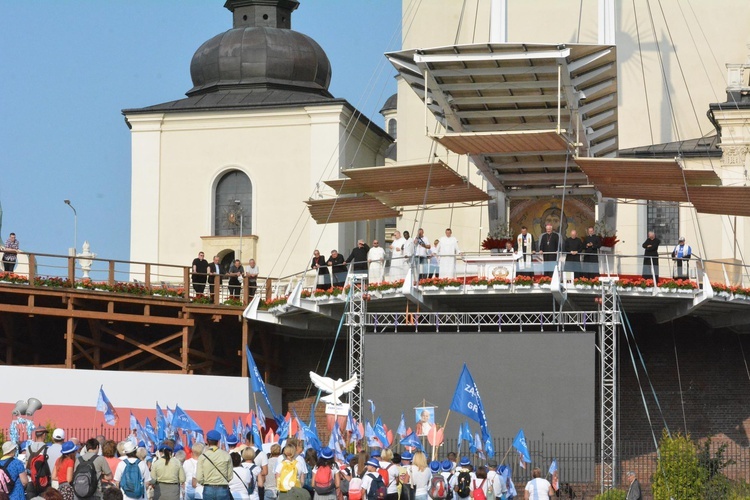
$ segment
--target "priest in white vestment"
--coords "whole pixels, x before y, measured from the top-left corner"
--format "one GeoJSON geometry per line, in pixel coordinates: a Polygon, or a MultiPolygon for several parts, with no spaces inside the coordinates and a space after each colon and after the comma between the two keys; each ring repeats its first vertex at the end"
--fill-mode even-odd
{"type": "Polygon", "coordinates": [[[518,261],[518,270],[520,274],[529,274],[533,275],[533,265],[532,256],[534,252],[534,239],[532,235],[528,233],[527,228],[523,226],[520,233],[517,237],[515,248],[520,257],[518,261]]]}
{"type": "Polygon", "coordinates": [[[405,238],[404,239],[399,231],[395,231],[393,235],[394,239],[390,246],[391,250],[391,260],[389,278],[392,282],[403,278],[404,276],[403,272],[404,260],[404,249],[407,242],[405,238]]]}
{"type": "Polygon", "coordinates": [[[438,250],[437,254],[439,257],[439,274],[441,278],[453,278],[456,274],[456,261],[460,253],[457,239],[452,236],[452,231],[449,227],[445,232],[445,236],[441,237],[439,240],[438,250]]]}
{"type": "Polygon", "coordinates": [[[367,256],[369,277],[369,283],[379,283],[383,281],[385,264],[385,252],[383,248],[379,246],[378,240],[374,240],[372,246],[368,252],[367,256]]]}

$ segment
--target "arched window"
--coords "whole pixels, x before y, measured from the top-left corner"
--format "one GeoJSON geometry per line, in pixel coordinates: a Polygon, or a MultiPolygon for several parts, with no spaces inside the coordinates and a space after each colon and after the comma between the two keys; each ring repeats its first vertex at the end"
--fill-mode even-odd
{"type": "Polygon", "coordinates": [[[395,139],[397,138],[397,121],[396,119],[392,119],[388,121],[388,134],[395,139]]]}
{"type": "Polygon", "coordinates": [[[218,236],[244,236],[252,234],[252,187],[249,177],[239,170],[231,170],[223,175],[219,180],[216,186],[214,201],[214,228],[213,235],[218,236]]]}

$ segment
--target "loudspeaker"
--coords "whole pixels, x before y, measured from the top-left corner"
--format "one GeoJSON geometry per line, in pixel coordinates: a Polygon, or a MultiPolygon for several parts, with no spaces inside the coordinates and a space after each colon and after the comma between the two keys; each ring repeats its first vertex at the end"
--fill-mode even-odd
{"type": "Polygon", "coordinates": [[[27,401],[20,400],[18,401],[17,401],[16,405],[12,413],[13,416],[18,416],[25,415],[28,407],[27,401]]]}
{"type": "Polygon", "coordinates": [[[28,401],[28,406],[26,410],[26,415],[29,416],[33,416],[33,415],[37,410],[41,409],[43,405],[42,404],[38,399],[34,398],[30,398],[28,401]]]}

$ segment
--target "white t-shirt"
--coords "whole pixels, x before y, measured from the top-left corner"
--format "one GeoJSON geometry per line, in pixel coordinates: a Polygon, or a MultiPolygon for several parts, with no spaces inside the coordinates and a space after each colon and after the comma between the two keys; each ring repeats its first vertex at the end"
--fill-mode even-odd
{"type": "Polygon", "coordinates": [[[281,462],[280,456],[275,456],[268,459],[268,473],[265,479],[264,487],[267,490],[277,491],[276,473],[275,470],[276,470],[277,464],[281,462]]]}
{"type": "Polygon", "coordinates": [[[421,471],[417,467],[412,465],[410,473],[412,485],[416,486],[415,496],[427,495],[432,474],[430,469],[427,467],[421,471]]]}
{"type": "MultiPolygon", "coordinates": [[[[151,479],[150,472],[144,460],[137,464],[144,482],[144,495],[139,499],[126,496],[123,490],[123,498],[128,498],[132,500],[145,499],[147,490],[146,486],[151,479]]],[[[120,482],[126,466],[126,460],[131,463],[134,463],[139,459],[135,458],[126,458],[119,462],[114,473],[114,481],[120,482]]]]}
{"type": "MultiPolygon", "coordinates": [[[[494,471],[491,471],[495,473],[492,478],[493,490],[495,496],[498,497],[507,492],[507,488],[505,479],[502,475],[494,471]]],[[[488,477],[490,475],[488,471],[488,477]]]]}
{"type": "Polygon", "coordinates": [[[362,478],[362,488],[365,492],[365,498],[368,493],[373,480],[375,476],[374,475],[379,473],[375,472],[366,472],[362,478]]]}
{"type": "Polygon", "coordinates": [[[260,467],[253,463],[244,462],[240,465],[252,473],[255,484],[254,492],[249,496],[250,500],[259,500],[258,484],[258,480],[262,472],[260,467]]]}
{"type": "MultiPolygon", "coordinates": [[[[248,500],[251,498],[247,491],[247,486],[249,486],[251,479],[251,473],[250,469],[241,466],[234,467],[232,477],[229,483],[229,488],[233,498],[237,500],[248,500]]],[[[257,499],[257,486],[256,488],[255,498],[257,499]]]]}
{"type": "Polygon", "coordinates": [[[196,488],[193,488],[192,481],[196,474],[197,466],[197,459],[191,458],[185,461],[183,465],[184,472],[186,477],[185,488],[187,492],[198,491],[199,489],[202,493],[203,485],[198,484],[196,488]]]}
{"type": "Polygon", "coordinates": [[[398,492],[398,466],[390,462],[380,461],[380,465],[381,469],[387,469],[389,479],[386,485],[387,489],[387,494],[392,494],[398,492]]]}
{"type": "Polygon", "coordinates": [[[535,478],[530,481],[526,484],[525,491],[529,492],[529,500],[549,500],[549,490],[551,486],[550,482],[543,478],[535,478]]]}
{"type": "Polygon", "coordinates": [[[477,489],[481,489],[485,492],[485,497],[489,500],[493,500],[489,498],[489,489],[492,483],[490,479],[484,478],[483,479],[477,478],[473,478],[470,484],[470,489],[472,493],[477,489]]]}

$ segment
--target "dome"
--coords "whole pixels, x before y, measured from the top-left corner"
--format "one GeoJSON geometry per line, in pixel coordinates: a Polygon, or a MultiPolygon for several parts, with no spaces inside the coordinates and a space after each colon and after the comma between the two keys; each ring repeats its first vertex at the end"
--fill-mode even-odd
{"type": "Polygon", "coordinates": [[[388,98],[379,112],[380,114],[397,109],[398,93],[395,93],[388,98]]]}
{"type": "Polygon", "coordinates": [[[230,88],[280,88],[302,90],[327,96],[331,75],[331,67],[328,57],[318,43],[308,36],[290,29],[291,12],[297,6],[297,2],[260,0],[229,0],[226,7],[234,13],[234,28],[215,36],[199,47],[192,59],[190,69],[193,87],[186,95],[190,96],[230,88]]]}

